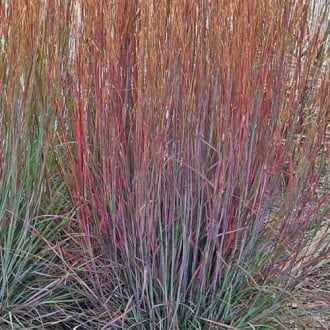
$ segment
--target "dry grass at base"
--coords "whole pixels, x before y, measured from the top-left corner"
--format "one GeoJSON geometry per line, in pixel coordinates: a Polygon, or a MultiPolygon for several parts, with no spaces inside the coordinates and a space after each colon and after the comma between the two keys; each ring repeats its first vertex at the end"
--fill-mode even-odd
{"type": "Polygon", "coordinates": [[[328,262],[316,267],[307,274],[305,280],[283,303],[283,310],[277,318],[278,324],[282,329],[303,330],[312,329],[325,330],[329,329],[328,325],[330,324],[330,275],[330,262],[328,262]]]}

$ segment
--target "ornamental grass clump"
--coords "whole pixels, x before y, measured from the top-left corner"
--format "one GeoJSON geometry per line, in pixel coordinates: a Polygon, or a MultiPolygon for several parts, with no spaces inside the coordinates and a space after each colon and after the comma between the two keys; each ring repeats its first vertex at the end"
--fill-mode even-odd
{"type": "MultiPolygon", "coordinates": [[[[307,249],[318,231],[325,239],[329,225],[329,192],[320,189],[320,182],[329,165],[325,131],[329,121],[329,2],[314,4],[308,1],[170,1],[76,1],[67,2],[37,1],[15,7],[7,3],[4,16],[8,21],[2,25],[10,27],[2,45],[3,78],[7,74],[8,58],[15,67],[16,88],[27,88],[19,99],[25,112],[16,105],[12,108],[25,119],[17,145],[30,163],[39,156],[36,166],[18,162],[17,173],[27,172],[25,179],[41,183],[24,195],[39,201],[33,210],[37,220],[54,211],[64,221],[52,221],[52,230],[59,233],[55,243],[52,237],[39,229],[37,236],[47,249],[38,251],[41,259],[52,255],[58,274],[65,271],[70,280],[63,281],[70,298],[60,303],[68,324],[85,328],[122,329],[278,328],[283,323],[276,314],[288,293],[301,283],[310,267],[328,256],[327,246],[307,249]],[[20,44],[27,67],[17,65],[22,59],[9,56],[16,43],[17,30],[28,35],[30,42],[20,44]],[[32,24],[25,29],[10,22],[14,14],[32,24]],[[28,166],[39,169],[30,174],[28,166]],[[25,149],[36,147],[29,155],[25,149]],[[46,209],[49,201],[52,212],[46,209]]],[[[15,89],[14,85],[0,95],[7,98],[15,89]]],[[[18,212],[32,209],[15,202],[18,212]]],[[[9,180],[10,172],[2,172],[3,180],[9,180]]],[[[17,155],[17,147],[12,146],[9,152],[17,155]]],[[[15,115],[7,110],[7,122],[15,115]]],[[[5,145],[11,140],[4,136],[5,145]]],[[[5,236],[10,230],[4,227],[5,236]]]]}

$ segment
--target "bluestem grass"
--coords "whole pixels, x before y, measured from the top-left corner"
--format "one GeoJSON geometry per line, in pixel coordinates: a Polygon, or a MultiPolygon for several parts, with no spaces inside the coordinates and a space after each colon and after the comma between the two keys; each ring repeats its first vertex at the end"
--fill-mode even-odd
{"type": "MultiPolygon", "coordinates": [[[[329,152],[325,147],[324,132],[329,121],[329,58],[329,33],[326,23],[329,12],[327,0],[317,9],[308,1],[215,1],[209,2],[173,1],[166,4],[153,1],[76,1],[59,3],[36,1],[34,5],[25,4],[15,10],[19,18],[30,13],[21,29],[16,21],[16,30],[29,36],[25,43],[19,39],[25,62],[15,52],[15,41],[6,36],[2,60],[11,59],[12,65],[6,64],[13,79],[36,79],[37,83],[31,87],[33,97],[24,98],[24,133],[31,127],[41,129],[43,112],[47,107],[45,122],[51,122],[43,157],[47,157],[40,177],[48,192],[46,196],[40,194],[34,210],[38,215],[47,209],[44,200],[51,201],[53,209],[75,215],[61,232],[66,248],[61,252],[45,238],[54,253],[73,275],[71,292],[75,295],[83,293],[95,315],[100,314],[99,327],[173,329],[219,326],[243,328],[261,325],[278,307],[278,302],[288,290],[300,282],[313,258],[301,265],[301,249],[309,243],[313,235],[305,236],[314,228],[322,227],[328,215],[328,192],[315,197],[329,152]],[[39,112],[31,116],[34,108],[40,106],[39,112]]],[[[11,98],[15,83],[3,94],[11,98]]],[[[6,116],[14,121],[16,113],[7,111],[6,116]]]]}

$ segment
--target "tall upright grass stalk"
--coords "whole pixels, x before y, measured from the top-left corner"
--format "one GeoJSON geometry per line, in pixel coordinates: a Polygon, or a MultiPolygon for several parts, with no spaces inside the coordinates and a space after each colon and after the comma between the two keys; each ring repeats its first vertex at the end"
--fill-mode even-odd
{"type": "MultiPolygon", "coordinates": [[[[329,192],[318,191],[322,173],[328,169],[325,130],[329,122],[329,0],[317,5],[310,1],[29,1],[16,7],[10,2],[3,8],[2,83],[9,87],[2,93],[2,107],[7,109],[1,134],[9,130],[15,138],[1,137],[6,143],[13,141],[4,154],[11,163],[3,175],[10,193],[3,201],[12,200],[17,212],[45,213],[44,200],[60,201],[56,208],[60,212],[76,212],[78,221],[71,221],[60,237],[70,245],[61,251],[54,244],[48,244],[76,279],[69,286],[75,296],[79,290],[90,300],[79,307],[98,315],[99,327],[128,329],[188,329],[219,327],[219,328],[253,328],[265,323],[285,292],[302,282],[306,270],[317,258],[306,259],[300,253],[320,227],[329,226],[329,192]],[[20,205],[15,193],[21,179],[11,182],[12,172],[18,178],[24,173],[28,191],[24,188],[25,204],[32,198],[32,206],[20,205]],[[25,155],[22,162],[8,157],[8,154],[25,155]],[[39,185],[32,189],[33,177],[39,185]],[[25,26],[16,17],[24,17],[25,26]]],[[[16,221],[6,221],[5,236],[16,221]]],[[[326,258],[327,249],[318,258],[326,258]]]]}

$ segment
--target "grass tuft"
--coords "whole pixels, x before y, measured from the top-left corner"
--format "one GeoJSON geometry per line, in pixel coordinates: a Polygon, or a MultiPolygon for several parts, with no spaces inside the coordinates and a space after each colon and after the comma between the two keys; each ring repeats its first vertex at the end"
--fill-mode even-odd
{"type": "Polygon", "coordinates": [[[55,326],[110,329],[194,329],[207,328],[240,329],[273,329],[284,322],[279,319],[285,299],[301,284],[311,268],[328,258],[327,245],[322,244],[329,231],[329,193],[326,187],[329,169],[329,23],[329,2],[291,1],[168,1],[47,1],[18,3],[6,1],[0,7],[0,161],[0,325],[11,328],[50,328],[55,326]]]}

